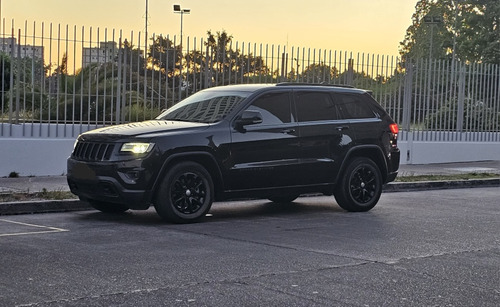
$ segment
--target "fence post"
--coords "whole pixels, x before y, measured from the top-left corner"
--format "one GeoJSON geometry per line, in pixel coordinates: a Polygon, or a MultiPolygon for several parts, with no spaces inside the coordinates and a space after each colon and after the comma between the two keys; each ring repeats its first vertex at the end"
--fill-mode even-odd
{"type": "Polygon", "coordinates": [[[13,111],[13,104],[14,84],[14,73],[16,68],[15,67],[15,56],[14,58],[15,52],[15,47],[14,29],[12,29],[11,44],[10,52],[11,54],[10,75],[9,98],[9,123],[12,124],[13,114],[12,109],[13,111]]]}
{"type": "Polygon", "coordinates": [[[460,69],[458,77],[459,77],[458,83],[457,112],[457,132],[463,132],[464,118],[464,111],[465,89],[465,67],[464,65],[460,65],[460,69]]]}
{"type": "Polygon", "coordinates": [[[117,63],[118,61],[117,83],[116,104],[116,111],[115,118],[116,124],[120,124],[122,119],[121,102],[122,79],[122,45],[121,38],[120,36],[119,43],[118,56],[117,63]]]}
{"type": "Polygon", "coordinates": [[[413,63],[409,60],[407,60],[405,66],[404,82],[403,93],[403,112],[402,127],[405,131],[409,132],[411,128],[411,105],[412,107],[411,101],[413,89],[413,63]]]}
{"type": "Polygon", "coordinates": [[[348,66],[347,75],[347,79],[346,81],[347,85],[353,85],[354,73],[354,59],[350,58],[349,60],[348,58],[348,66]]]}

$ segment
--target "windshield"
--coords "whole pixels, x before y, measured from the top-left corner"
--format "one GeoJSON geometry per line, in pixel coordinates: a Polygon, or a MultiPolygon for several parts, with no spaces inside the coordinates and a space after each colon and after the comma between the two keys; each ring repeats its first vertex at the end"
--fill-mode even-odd
{"type": "Polygon", "coordinates": [[[210,123],[218,122],[223,119],[243,100],[252,92],[238,91],[200,91],[185,99],[158,116],[157,119],[164,120],[187,121],[191,122],[210,123]]]}

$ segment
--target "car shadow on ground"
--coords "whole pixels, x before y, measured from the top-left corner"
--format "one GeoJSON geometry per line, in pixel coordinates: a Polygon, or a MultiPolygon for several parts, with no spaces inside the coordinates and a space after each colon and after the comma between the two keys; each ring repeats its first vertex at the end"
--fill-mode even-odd
{"type": "MultiPolygon", "coordinates": [[[[198,223],[207,223],[245,219],[280,218],[287,218],[295,216],[293,215],[302,216],[305,214],[330,213],[340,213],[345,212],[335,202],[333,198],[323,197],[303,197],[289,203],[276,203],[265,200],[232,201],[228,202],[215,202],[211,209],[205,217],[198,221],[198,223]]],[[[130,210],[123,213],[105,213],[92,210],[80,212],[79,219],[100,222],[111,222],[124,223],[132,225],[149,225],[154,226],[168,224],[173,224],[161,219],[156,213],[153,206],[147,210],[130,210]]]]}

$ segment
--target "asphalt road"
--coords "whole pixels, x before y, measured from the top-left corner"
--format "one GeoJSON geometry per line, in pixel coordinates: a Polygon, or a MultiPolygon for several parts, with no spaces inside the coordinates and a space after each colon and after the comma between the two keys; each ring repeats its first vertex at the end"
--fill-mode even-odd
{"type": "Polygon", "coordinates": [[[498,306],[500,299],[500,190],[496,187],[418,192],[384,193],[379,204],[368,213],[348,213],[341,210],[331,197],[299,198],[294,204],[278,205],[263,201],[216,203],[202,224],[175,225],[162,222],[153,210],[131,212],[119,215],[109,215],[93,211],[7,216],[0,216],[0,306],[498,306]]]}

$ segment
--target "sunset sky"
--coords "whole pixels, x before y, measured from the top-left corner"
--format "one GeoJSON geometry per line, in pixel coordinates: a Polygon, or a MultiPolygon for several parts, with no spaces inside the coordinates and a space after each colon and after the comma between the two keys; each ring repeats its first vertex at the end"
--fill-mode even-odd
{"type": "MultiPolygon", "coordinates": [[[[233,37],[235,41],[248,43],[286,45],[293,47],[372,53],[386,55],[398,55],[398,46],[410,24],[417,0],[311,0],[307,1],[291,0],[252,0],[248,1],[234,0],[148,0],[149,16],[148,34],[180,35],[180,14],[173,14],[173,4],[179,4],[184,8],[191,8],[191,14],[184,15],[183,30],[184,38],[188,37],[205,38],[207,30],[214,32],[224,30],[233,37]]],[[[146,0],[1,0],[1,18],[5,19],[6,29],[9,34],[13,19],[15,29],[24,29],[25,21],[32,29],[34,21],[38,25],[42,23],[81,28],[93,28],[122,30],[126,33],[145,32],[145,20],[146,0]]]]}

